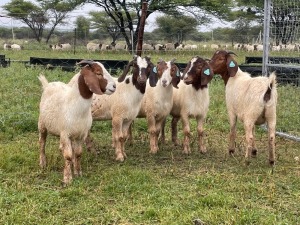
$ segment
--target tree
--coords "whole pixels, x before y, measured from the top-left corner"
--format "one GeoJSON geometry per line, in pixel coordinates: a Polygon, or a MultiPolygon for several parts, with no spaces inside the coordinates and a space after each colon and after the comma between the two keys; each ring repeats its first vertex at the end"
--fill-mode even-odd
{"type": "Polygon", "coordinates": [[[68,13],[69,13],[75,9],[79,4],[79,3],[66,0],[37,0],[40,4],[43,9],[47,12],[47,15],[51,24],[51,27],[46,38],[46,42],[47,44],[49,40],[55,29],[57,25],[62,24],[66,24],[65,19],[67,19],[68,13]]]}
{"type": "MultiPolygon", "coordinates": [[[[178,15],[189,14],[195,16],[198,20],[206,18],[207,14],[220,17],[218,18],[229,18],[230,10],[232,4],[232,0],[225,0],[221,1],[211,0],[188,0],[190,1],[182,0],[148,0],[148,9],[146,15],[146,19],[150,15],[155,12],[162,12],[171,15],[178,15]]],[[[129,50],[131,50],[131,35],[133,32],[133,43],[135,48],[141,23],[141,7],[144,0],[72,0],[75,2],[81,1],[83,3],[92,3],[98,6],[103,9],[107,15],[111,18],[119,29],[126,42],[129,47],[129,50]],[[136,24],[134,24],[134,19],[132,14],[133,12],[136,19],[136,24]]],[[[207,22],[208,20],[204,20],[207,22]]]]}
{"type": "Polygon", "coordinates": [[[275,41],[276,45],[283,44],[294,43],[295,39],[298,29],[300,25],[300,13],[299,6],[297,7],[289,2],[283,3],[282,1],[282,4],[273,5],[271,19],[270,21],[274,28],[275,37],[275,41]]]}
{"type": "Polygon", "coordinates": [[[193,17],[187,16],[180,16],[180,19],[176,16],[167,15],[165,16],[161,16],[156,18],[156,24],[158,25],[158,29],[155,31],[160,33],[162,37],[163,37],[169,42],[175,42],[182,43],[185,38],[196,31],[197,31],[197,25],[199,25],[198,21],[193,17]]]}
{"type": "Polygon", "coordinates": [[[106,13],[101,11],[99,12],[93,11],[89,13],[91,17],[90,22],[91,20],[91,28],[93,29],[97,29],[108,33],[112,39],[112,43],[115,43],[118,38],[121,34],[121,30],[120,29],[111,17],[108,17],[106,13]]]}
{"type": "Polygon", "coordinates": [[[12,0],[11,2],[3,6],[4,9],[8,11],[8,16],[10,16],[27,24],[28,26],[33,32],[37,41],[40,42],[41,40],[45,25],[48,23],[48,19],[46,15],[46,13],[42,8],[38,6],[33,4],[33,3],[22,0],[12,0]]]}
{"type": "Polygon", "coordinates": [[[75,21],[77,32],[77,36],[81,39],[87,39],[88,35],[89,37],[90,23],[91,25],[90,20],[89,20],[83,16],[79,16],[78,18],[77,16],[76,23],[75,21]]]}
{"type": "MultiPolygon", "coordinates": [[[[299,6],[295,2],[297,1],[274,1],[271,10],[271,16],[270,21],[273,32],[276,45],[283,44],[291,43],[295,41],[295,37],[297,33],[298,29],[300,25],[300,15],[299,6]]],[[[258,0],[237,0],[238,6],[242,6],[248,13],[253,15],[252,19],[255,19],[261,23],[263,22],[264,8],[264,1],[258,0]]]]}
{"type": "Polygon", "coordinates": [[[37,41],[41,42],[44,30],[46,25],[50,23],[51,25],[49,32],[46,37],[46,44],[48,42],[55,29],[58,24],[63,24],[66,18],[68,13],[75,9],[80,3],[74,2],[55,0],[36,0],[40,5],[33,4],[32,2],[23,0],[13,0],[2,7],[8,12],[8,16],[10,16],[25,23],[33,32],[37,41]]]}

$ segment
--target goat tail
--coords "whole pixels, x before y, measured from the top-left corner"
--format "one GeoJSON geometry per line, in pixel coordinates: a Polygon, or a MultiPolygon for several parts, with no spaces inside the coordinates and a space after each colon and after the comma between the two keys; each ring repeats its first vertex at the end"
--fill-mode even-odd
{"type": "Polygon", "coordinates": [[[272,90],[272,88],[276,88],[277,83],[276,79],[276,75],[275,72],[273,72],[269,75],[269,79],[270,83],[269,86],[272,90]]]}
{"type": "Polygon", "coordinates": [[[48,84],[49,83],[45,76],[42,74],[41,73],[38,77],[38,79],[39,79],[41,83],[43,88],[45,88],[48,84]]]}
{"type": "Polygon", "coordinates": [[[264,95],[264,101],[267,102],[272,98],[273,95],[275,99],[277,94],[276,87],[277,83],[276,80],[276,76],[275,72],[272,72],[269,76],[269,84],[266,91],[264,95]]]}

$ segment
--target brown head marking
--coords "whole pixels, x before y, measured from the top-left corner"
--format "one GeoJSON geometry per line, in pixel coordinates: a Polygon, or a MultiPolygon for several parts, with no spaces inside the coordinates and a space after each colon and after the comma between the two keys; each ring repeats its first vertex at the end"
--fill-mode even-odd
{"type": "Polygon", "coordinates": [[[234,59],[231,54],[236,55],[236,54],[230,51],[220,50],[219,50],[215,52],[210,61],[210,64],[215,74],[220,74],[222,77],[224,81],[225,85],[226,85],[229,78],[235,76],[238,70],[238,64],[234,59]]]}
{"type": "Polygon", "coordinates": [[[103,72],[102,68],[98,64],[93,62],[94,61],[86,60],[82,60],[82,61],[78,63],[78,65],[83,66],[80,72],[80,75],[78,79],[78,84],[80,93],[82,97],[87,99],[92,97],[92,93],[98,94],[102,94],[106,91],[107,81],[103,76],[103,72]]]}
{"type": "Polygon", "coordinates": [[[184,82],[187,84],[192,84],[192,85],[196,90],[204,88],[206,88],[208,84],[212,79],[214,75],[213,71],[208,62],[202,58],[198,56],[196,56],[189,62],[185,70],[184,71],[184,76],[183,74],[184,82]]]}

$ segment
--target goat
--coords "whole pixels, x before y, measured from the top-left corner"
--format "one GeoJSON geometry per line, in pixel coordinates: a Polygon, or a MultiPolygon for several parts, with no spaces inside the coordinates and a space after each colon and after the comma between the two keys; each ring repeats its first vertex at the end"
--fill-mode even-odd
{"type": "Polygon", "coordinates": [[[246,136],[246,142],[247,144],[245,157],[247,165],[250,161],[250,155],[256,156],[257,152],[254,135],[255,125],[259,125],[267,122],[268,128],[269,156],[269,163],[274,166],[275,160],[275,137],[276,115],[277,96],[276,81],[276,76],[274,72],[268,77],[261,76],[252,78],[249,73],[244,72],[239,68],[237,63],[232,56],[233,52],[228,52],[223,50],[221,51],[216,51],[211,59],[210,64],[215,74],[220,74],[224,81],[226,88],[225,92],[227,109],[229,116],[230,127],[229,144],[229,153],[233,154],[235,150],[236,126],[237,118],[243,122],[246,136]]]}
{"type": "Polygon", "coordinates": [[[174,60],[166,62],[164,60],[160,60],[160,62],[153,68],[153,72],[150,76],[147,83],[146,90],[145,94],[142,101],[141,108],[138,115],[139,118],[147,118],[148,128],[150,140],[150,153],[155,154],[158,150],[158,137],[162,127],[163,122],[169,114],[172,108],[173,102],[173,87],[178,88],[178,84],[180,81],[180,73],[179,68],[175,65],[174,60]],[[158,81],[160,84],[156,85],[158,81]]]}
{"type": "MultiPolygon", "coordinates": [[[[135,56],[133,60],[127,65],[122,74],[118,79],[117,88],[116,92],[110,96],[101,96],[101,98],[96,95],[93,96],[92,109],[92,114],[93,120],[112,120],[112,133],[113,145],[115,148],[116,160],[122,162],[126,158],[125,149],[125,142],[128,136],[128,128],[138,114],[145,91],[147,78],[153,71],[153,65],[149,57],[143,58],[139,56],[135,56]],[[129,76],[125,79],[131,67],[133,67],[132,76],[129,76]]],[[[89,136],[86,140],[87,147],[91,149],[92,144],[89,136]]]]}
{"type": "MultiPolygon", "coordinates": [[[[177,124],[180,118],[182,120],[183,126],[184,139],[183,144],[183,153],[188,154],[191,152],[190,147],[190,131],[189,118],[193,117],[197,120],[198,142],[198,147],[201,152],[206,152],[206,148],[203,141],[203,124],[205,120],[208,111],[209,101],[209,97],[208,84],[212,79],[214,74],[210,66],[207,61],[197,56],[190,60],[185,69],[182,77],[184,82],[179,82],[178,89],[174,89],[173,94],[173,105],[172,109],[170,113],[172,116],[172,140],[176,146],[178,144],[177,131],[177,124]]],[[[163,130],[162,136],[164,132],[163,130]]]]}
{"type": "Polygon", "coordinates": [[[93,93],[100,95],[105,94],[112,94],[115,90],[115,83],[113,79],[101,63],[84,60],[78,63],[80,66],[84,66],[79,73],[74,76],[69,84],[67,84],[60,82],[53,82],[49,83],[43,75],[38,76],[43,88],[40,104],[40,112],[38,122],[40,153],[40,165],[43,169],[46,165],[45,145],[48,132],[52,134],[60,137],[60,150],[62,151],[65,162],[63,177],[63,182],[65,185],[70,183],[72,179],[72,171],[71,166],[74,165],[74,175],[82,175],[81,166],[80,164],[82,152],[82,144],[85,139],[92,124],[91,106],[93,93]]]}

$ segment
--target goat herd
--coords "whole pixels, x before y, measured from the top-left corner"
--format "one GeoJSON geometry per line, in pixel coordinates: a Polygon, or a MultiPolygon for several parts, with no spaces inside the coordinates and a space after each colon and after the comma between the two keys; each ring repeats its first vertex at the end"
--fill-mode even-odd
{"type": "Polygon", "coordinates": [[[44,76],[40,74],[39,79],[42,84],[43,91],[40,103],[40,111],[38,123],[40,151],[40,165],[43,169],[46,165],[45,147],[47,132],[60,137],[60,146],[65,162],[63,176],[63,181],[65,185],[69,184],[73,178],[72,167],[75,175],[82,175],[81,166],[82,145],[85,141],[88,149],[93,149],[89,132],[93,120],[112,120],[112,139],[117,161],[124,161],[126,157],[125,148],[125,142],[131,134],[131,124],[135,118],[140,117],[146,118],[148,126],[150,145],[150,153],[154,154],[159,150],[158,143],[158,137],[160,133],[164,134],[164,121],[168,115],[172,115],[172,141],[178,145],[177,132],[177,123],[181,118],[183,125],[183,153],[190,154],[190,133],[189,118],[193,117],[197,120],[198,141],[199,151],[206,152],[206,147],[203,140],[203,126],[209,106],[209,96],[208,85],[215,74],[220,74],[224,80],[225,86],[226,103],[230,121],[229,150],[230,155],[234,153],[237,117],[243,122],[246,135],[246,162],[250,163],[250,157],[256,155],[257,151],[254,136],[254,125],[267,122],[268,128],[269,162],[272,166],[275,162],[275,134],[277,97],[276,82],[276,77],[274,73],[267,77],[257,77],[253,78],[247,73],[241,71],[231,52],[223,50],[217,50],[209,61],[196,56],[190,60],[182,74],[172,60],[167,62],[160,60],[156,65],[152,63],[150,58],[137,56],[127,65],[122,74],[117,80],[111,76],[101,63],[87,60],[78,63],[81,67],[81,71],[74,76],[68,84],[60,82],[48,82],[44,76]],[[131,69],[131,75],[127,75],[131,69]]]}

